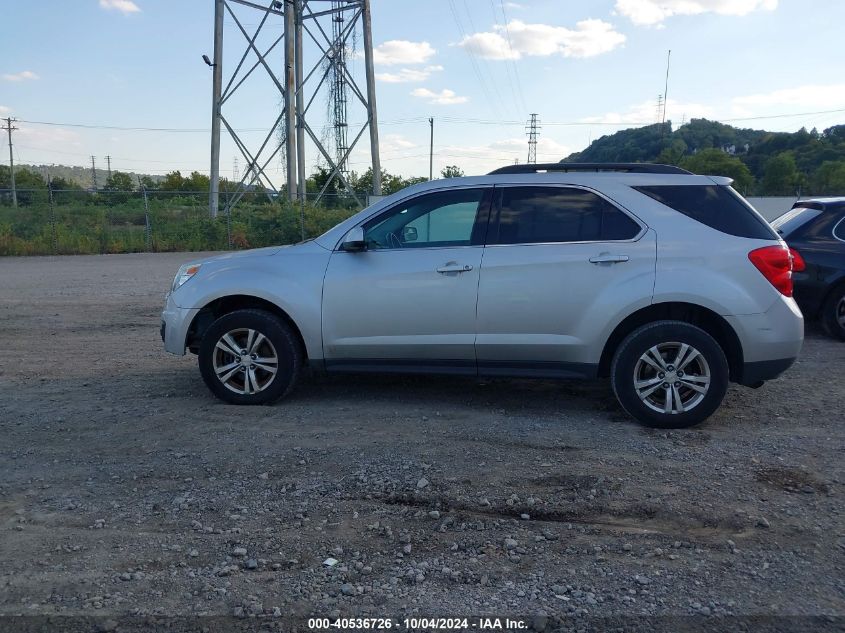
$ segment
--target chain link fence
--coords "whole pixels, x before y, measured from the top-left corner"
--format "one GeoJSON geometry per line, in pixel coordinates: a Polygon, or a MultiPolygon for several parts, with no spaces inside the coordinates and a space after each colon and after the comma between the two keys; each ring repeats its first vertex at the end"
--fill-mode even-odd
{"type": "Polygon", "coordinates": [[[209,218],[208,192],[186,191],[102,191],[31,189],[17,190],[17,208],[13,204],[11,191],[0,189],[0,256],[17,255],[56,255],[248,249],[264,246],[294,243],[304,238],[317,236],[361,209],[366,196],[359,195],[360,202],[349,194],[324,196],[317,205],[313,202],[317,194],[308,194],[305,203],[295,203],[261,192],[246,192],[231,212],[227,211],[231,193],[220,193],[220,213],[216,219],[209,218]]]}

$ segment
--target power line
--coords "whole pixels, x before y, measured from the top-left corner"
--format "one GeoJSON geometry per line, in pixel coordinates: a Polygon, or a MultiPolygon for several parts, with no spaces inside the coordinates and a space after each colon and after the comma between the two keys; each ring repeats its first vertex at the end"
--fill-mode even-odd
{"type": "MultiPolygon", "coordinates": [[[[14,119],[18,123],[66,127],[147,132],[180,132],[209,133],[211,128],[163,128],[84,124],[78,123],[38,121],[21,119],[14,119]]],[[[845,112],[845,108],[836,109],[743,117],[735,117],[710,120],[724,123],[745,121],[790,118],[841,113],[845,112]]],[[[613,127],[650,125],[644,121],[620,121],[608,122],[607,121],[544,121],[544,126],[608,126],[613,127]]],[[[438,119],[443,122],[452,123],[490,125],[524,125],[524,121],[513,119],[485,119],[466,117],[445,116],[438,119]]],[[[385,121],[379,121],[379,125],[400,125],[416,123],[428,123],[428,117],[421,116],[385,121]]],[[[238,128],[238,132],[267,132],[266,128],[238,128]]],[[[350,123],[350,125],[357,125],[360,123],[350,123]]]]}
{"type": "MultiPolygon", "coordinates": [[[[482,75],[475,55],[471,48],[466,48],[471,64],[474,73],[485,95],[487,104],[491,104],[498,114],[499,113],[498,102],[491,97],[491,93],[488,89],[487,84],[482,75]]],[[[466,39],[466,32],[461,21],[453,0],[449,0],[450,9],[462,39],[466,39]]]]}

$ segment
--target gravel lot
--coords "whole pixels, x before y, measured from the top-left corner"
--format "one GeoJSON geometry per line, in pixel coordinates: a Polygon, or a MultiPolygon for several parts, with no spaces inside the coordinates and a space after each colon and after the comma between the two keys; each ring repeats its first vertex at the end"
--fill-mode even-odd
{"type": "MultiPolygon", "coordinates": [[[[506,614],[531,615],[540,630],[611,616],[751,616],[845,616],[845,529],[842,492],[845,407],[845,344],[832,342],[811,326],[800,360],[786,376],[756,391],[732,385],[721,411],[697,429],[667,432],[644,429],[626,418],[604,382],[492,381],[412,377],[317,377],[304,379],[290,399],[272,407],[238,408],[213,400],[201,381],[193,355],[178,359],[163,352],[158,330],[162,296],[178,265],[196,254],[0,259],[0,615],[228,615],[283,614],[363,616],[506,614]]],[[[820,627],[819,622],[797,617],[791,626],[820,627]]],[[[821,620],[842,627],[843,618],[821,620]]]]}

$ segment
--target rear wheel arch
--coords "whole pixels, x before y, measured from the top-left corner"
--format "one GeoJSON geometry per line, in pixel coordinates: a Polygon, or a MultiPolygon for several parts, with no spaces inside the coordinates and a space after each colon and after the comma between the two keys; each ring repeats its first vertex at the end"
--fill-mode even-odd
{"type": "Polygon", "coordinates": [[[275,303],[252,295],[228,295],[214,300],[205,305],[194,318],[188,330],[186,341],[186,345],[192,353],[197,353],[203,335],[213,322],[220,317],[235,311],[248,309],[261,310],[273,314],[281,319],[290,327],[296,338],[304,359],[307,358],[307,349],[301,331],[290,315],[275,303]]]}
{"type": "Polygon", "coordinates": [[[626,337],[638,328],[651,322],[667,320],[682,321],[701,328],[716,340],[727,358],[731,381],[739,381],[742,375],[744,359],[741,343],[732,326],[722,317],[712,310],[699,305],[682,302],[665,302],[651,305],[636,311],[624,319],[613,331],[604,346],[600,360],[598,375],[602,377],[609,377],[612,360],[617,350],[626,337]]]}

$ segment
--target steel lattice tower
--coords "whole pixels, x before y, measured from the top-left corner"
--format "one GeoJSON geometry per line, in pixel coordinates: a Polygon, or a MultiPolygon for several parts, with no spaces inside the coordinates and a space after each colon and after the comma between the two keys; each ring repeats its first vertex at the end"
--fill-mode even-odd
{"type": "MultiPolygon", "coordinates": [[[[381,173],[370,4],[370,0],[214,0],[215,8],[213,59],[203,58],[213,71],[211,160],[209,209],[212,217],[218,214],[220,145],[221,127],[231,137],[245,162],[238,182],[227,203],[228,208],[236,204],[254,183],[262,188],[272,201],[283,194],[290,200],[304,200],[306,185],[306,142],[329,167],[329,177],[316,197],[316,203],[337,180],[352,198],[363,204],[349,181],[347,167],[350,154],[368,131],[373,174],[373,194],[381,195],[381,173]],[[224,111],[232,95],[253,75],[269,80],[283,105],[282,112],[269,118],[263,142],[256,144],[241,136],[224,111]],[[316,115],[311,108],[320,90],[329,94],[329,126],[334,132],[334,147],[324,145],[314,130],[316,115]],[[223,73],[224,16],[243,37],[240,55],[230,72],[223,73]],[[347,66],[349,45],[359,29],[363,36],[365,84],[361,86],[347,66]],[[267,168],[280,155],[284,156],[285,189],[273,183],[267,168]],[[349,132],[348,116],[363,116],[364,122],[349,132]]],[[[274,110],[268,103],[268,113],[274,110]]]]}
{"type": "Polygon", "coordinates": [[[539,128],[538,113],[530,113],[531,118],[526,128],[528,137],[528,151],[527,164],[537,164],[537,145],[540,127],[539,128]]]}
{"type": "Polygon", "coordinates": [[[332,102],[332,125],[334,129],[335,143],[335,157],[338,167],[342,172],[347,173],[347,162],[345,158],[348,148],[347,132],[348,128],[347,115],[347,88],[345,77],[347,70],[346,61],[347,47],[345,43],[344,32],[345,16],[342,10],[344,2],[340,0],[332,0],[332,28],[333,40],[332,53],[329,59],[332,76],[330,94],[332,102]]]}

